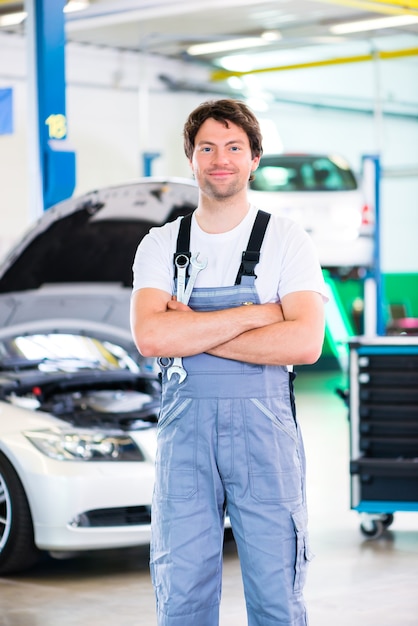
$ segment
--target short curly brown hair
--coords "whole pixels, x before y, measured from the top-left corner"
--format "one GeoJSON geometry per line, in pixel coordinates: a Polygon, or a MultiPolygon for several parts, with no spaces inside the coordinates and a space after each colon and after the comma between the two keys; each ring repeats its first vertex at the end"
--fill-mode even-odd
{"type": "Polygon", "coordinates": [[[223,123],[227,126],[228,122],[232,122],[244,130],[248,137],[250,145],[252,157],[261,156],[263,152],[261,130],[257,119],[254,114],[243,102],[232,99],[220,99],[205,102],[201,104],[191,112],[187,119],[183,129],[184,149],[187,158],[191,160],[193,155],[195,140],[197,134],[201,126],[207,119],[211,118],[223,123]]]}

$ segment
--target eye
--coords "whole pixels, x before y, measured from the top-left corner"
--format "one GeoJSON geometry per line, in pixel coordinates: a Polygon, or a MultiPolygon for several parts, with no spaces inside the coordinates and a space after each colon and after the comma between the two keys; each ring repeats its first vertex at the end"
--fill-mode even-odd
{"type": "Polygon", "coordinates": [[[231,151],[236,152],[238,152],[240,149],[240,147],[238,146],[231,146],[231,151]]]}
{"type": "Polygon", "coordinates": [[[211,151],[211,147],[209,146],[203,146],[201,149],[202,152],[207,153],[211,151]]]}

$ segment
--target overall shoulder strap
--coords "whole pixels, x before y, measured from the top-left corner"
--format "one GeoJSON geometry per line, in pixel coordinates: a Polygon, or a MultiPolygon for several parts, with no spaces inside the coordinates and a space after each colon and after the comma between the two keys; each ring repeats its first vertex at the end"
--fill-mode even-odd
{"type": "Polygon", "coordinates": [[[176,254],[190,254],[190,237],[191,223],[193,212],[186,215],[181,219],[179,229],[177,240],[176,254]]]}
{"type": "MultiPolygon", "coordinates": [[[[190,259],[191,254],[190,249],[190,237],[191,223],[193,212],[186,215],[181,219],[179,229],[177,240],[176,249],[173,260],[174,266],[175,264],[175,259],[180,255],[185,255],[190,259]]],[[[175,275],[177,275],[177,267],[175,266],[175,275]]]]}
{"type": "Polygon", "coordinates": [[[242,261],[235,282],[236,285],[241,284],[241,280],[243,276],[252,276],[256,277],[254,270],[259,261],[261,247],[268,224],[271,216],[269,213],[259,210],[256,216],[247,246],[247,248],[242,254],[242,261]]]}

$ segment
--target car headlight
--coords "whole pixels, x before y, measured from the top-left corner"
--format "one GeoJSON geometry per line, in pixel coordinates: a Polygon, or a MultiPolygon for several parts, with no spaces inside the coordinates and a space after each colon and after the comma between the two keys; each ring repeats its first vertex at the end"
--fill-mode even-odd
{"type": "Polygon", "coordinates": [[[137,462],[144,461],[144,457],[140,450],[131,437],[123,433],[106,433],[87,431],[58,431],[52,430],[27,431],[22,434],[40,451],[48,457],[61,461],[132,461],[137,462]]]}

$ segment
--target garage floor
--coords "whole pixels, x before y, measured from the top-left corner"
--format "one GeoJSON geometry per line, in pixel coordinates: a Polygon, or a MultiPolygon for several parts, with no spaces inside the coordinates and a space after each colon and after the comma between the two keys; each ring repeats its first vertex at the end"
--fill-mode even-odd
{"type": "MultiPolygon", "coordinates": [[[[303,369],[296,382],[298,411],[304,434],[308,460],[311,544],[316,556],[311,566],[305,594],[310,612],[310,626],[418,626],[418,513],[397,512],[392,528],[377,540],[365,540],[359,530],[359,516],[349,509],[349,483],[348,464],[349,456],[347,410],[335,393],[335,387],[346,385],[339,373],[310,373],[303,369]]],[[[153,593],[149,577],[147,548],[91,553],[69,560],[48,560],[35,570],[20,576],[0,579],[0,626],[103,626],[155,626],[153,593]]],[[[239,566],[234,543],[230,540],[225,547],[223,596],[220,626],[245,626],[246,620],[239,566]]]]}

